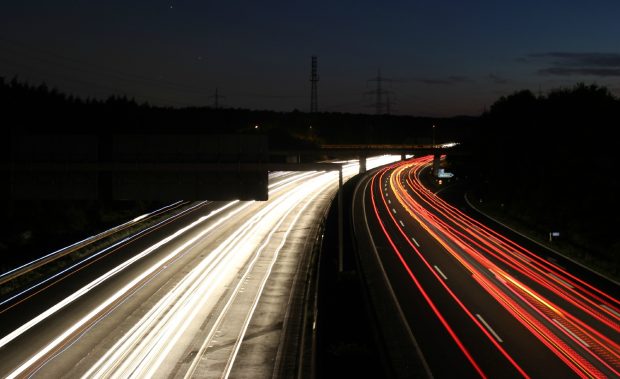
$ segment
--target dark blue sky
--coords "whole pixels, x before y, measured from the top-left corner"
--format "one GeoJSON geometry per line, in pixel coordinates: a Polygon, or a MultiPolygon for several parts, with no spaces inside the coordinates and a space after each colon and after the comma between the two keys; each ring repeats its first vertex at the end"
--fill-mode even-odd
{"type": "Polygon", "coordinates": [[[307,1],[113,0],[19,0],[3,4],[0,14],[0,76],[11,77],[15,75],[36,83],[43,81],[64,91],[84,96],[103,97],[114,92],[155,104],[176,106],[213,104],[212,94],[218,86],[224,106],[288,111],[293,109],[308,110],[310,101],[310,57],[317,54],[319,69],[319,110],[373,113],[374,97],[365,93],[373,90],[376,83],[367,81],[376,76],[379,68],[384,77],[394,80],[383,84],[391,93],[393,113],[402,114],[446,116],[460,114],[478,114],[501,96],[525,87],[537,91],[571,85],[580,81],[608,86],[614,93],[620,95],[620,1],[529,0],[513,1],[460,0],[426,1],[307,1]]]}

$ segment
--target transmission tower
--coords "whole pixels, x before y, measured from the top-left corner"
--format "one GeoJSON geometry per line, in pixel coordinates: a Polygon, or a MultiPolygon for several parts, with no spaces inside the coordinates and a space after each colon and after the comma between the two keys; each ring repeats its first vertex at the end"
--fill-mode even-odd
{"type": "Polygon", "coordinates": [[[391,82],[391,79],[383,78],[379,69],[376,77],[368,80],[370,82],[376,82],[377,86],[374,91],[366,92],[366,94],[370,94],[375,96],[375,104],[373,105],[378,115],[385,114],[390,114],[391,108],[392,103],[389,96],[392,92],[383,89],[383,82],[391,82]],[[386,101],[383,100],[385,94],[386,98],[386,101]]]}
{"type": "Polygon", "coordinates": [[[311,64],[311,75],[310,79],[311,85],[311,96],[310,113],[318,113],[318,101],[317,84],[319,80],[317,69],[317,57],[312,55],[311,64]]]}
{"type": "Polygon", "coordinates": [[[220,99],[222,99],[226,97],[219,94],[218,88],[216,87],[214,95],[209,97],[214,99],[214,103],[213,105],[215,109],[219,109],[220,107],[220,99]]]}

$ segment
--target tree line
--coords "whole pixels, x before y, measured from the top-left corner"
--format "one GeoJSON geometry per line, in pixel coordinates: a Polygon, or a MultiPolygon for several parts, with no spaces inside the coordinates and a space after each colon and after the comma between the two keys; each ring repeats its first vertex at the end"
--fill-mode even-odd
{"type": "Polygon", "coordinates": [[[465,143],[473,154],[463,166],[477,184],[479,197],[536,229],[542,234],[552,231],[560,231],[561,239],[580,247],[586,260],[598,260],[618,274],[620,265],[620,242],[616,228],[620,225],[618,199],[620,192],[615,133],[620,123],[620,100],[605,87],[580,83],[572,87],[557,89],[538,96],[526,89],[498,99],[482,116],[479,123],[465,143]]]}
{"type": "MultiPolygon", "coordinates": [[[[609,262],[618,271],[620,256],[620,241],[615,235],[618,222],[618,196],[620,192],[615,154],[614,130],[620,123],[620,101],[604,87],[582,84],[537,95],[526,89],[498,99],[481,117],[432,118],[407,116],[330,113],[281,112],[226,108],[195,107],[177,108],[154,106],[122,96],[111,96],[106,99],[84,99],[63,93],[44,84],[32,85],[15,78],[8,80],[0,77],[0,117],[4,120],[2,133],[57,132],[94,133],[155,132],[162,133],[260,133],[268,135],[270,148],[304,148],[326,143],[396,143],[427,144],[432,142],[432,125],[437,125],[435,143],[458,141],[470,155],[453,160],[457,174],[468,175],[480,198],[499,207],[511,217],[519,219],[543,232],[560,231],[563,238],[581,247],[595,258],[609,262]]],[[[7,240],[28,230],[28,216],[21,209],[24,217],[4,212],[3,223],[13,237],[0,238],[0,251],[8,249],[7,240]]],[[[96,221],[85,221],[71,229],[95,229],[96,221]]],[[[95,207],[80,219],[87,220],[100,218],[95,207]]],[[[0,138],[0,150],[6,153],[9,138],[0,138]]],[[[130,213],[131,206],[123,204],[123,214],[130,213]]],[[[82,205],[70,208],[79,213],[82,205]]],[[[37,215],[38,204],[30,213],[37,215]]],[[[106,209],[115,209],[105,204],[106,209]]]]}
{"type": "Polygon", "coordinates": [[[231,108],[194,107],[177,108],[156,106],[138,102],[125,96],[111,96],[106,99],[82,98],[65,94],[44,84],[32,85],[15,78],[8,80],[0,77],[0,102],[2,117],[10,121],[7,127],[14,132],[50,132],[65,131],[79,133],[168,132],[211,133],[263,133],[270,137],[270,146],[277,148],[305,147],[326,143],[401,143],[422,144],[431,142],[433,124],[439,124],[436,137],[438,141],[458,138],[467,126],[473,125],[475,117],[434,118],[399,115],[381,115],[353,114],[329,112],[312,114],[296,110],[285,112],[231,108]]]}
{"type": "MultiPolygon", "coordinates": [[[[128,97],[115,95],[105,99],[83,98],[66,94],[45,84],[30,84],[15,77],[9,80],[0,77],[0,117],[3,127],[0,132],[0,164],[9,157],[11,134],[26,133],[69,133],[100,134],[123,133],[199,133],[215,134],[258,133],[268,135],[270,149],[306,148],[326,143],[429,143],[431,139],[431,127],[433,123],[442,122],[445,139],[451,129],[457,130],[461,123],[471,122],[470,118],[441,120],[406,116],[341,114],[337,113],[323,113],[311,114],[299,111],[281,112],[227,108],[194,107],[178,108],[155,106],[148,103],[139,103],[128,97]]],[[[0,273],[4,270],[119,223],[163,205],[136,201],[107,203],[90,201],[32,201],[10,202],[5,199],[0,187],[0,273]]],[[[437,134],[438,140],[442,138],[442,134],[437,134]]]]}

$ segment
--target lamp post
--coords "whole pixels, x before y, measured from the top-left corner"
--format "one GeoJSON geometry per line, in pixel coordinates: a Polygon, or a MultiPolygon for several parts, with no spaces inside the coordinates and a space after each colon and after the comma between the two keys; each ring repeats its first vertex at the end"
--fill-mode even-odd
{"type": "Polygon", "coordinates": [[[432,172],[435,177],[437,177],[439,171],[440,163],[440,155],[436,152],[435,137],[435,130],[436,126],[434,123],[432,126],[432,148],[431,150],[433,154],[433,165],[432,172]]]}

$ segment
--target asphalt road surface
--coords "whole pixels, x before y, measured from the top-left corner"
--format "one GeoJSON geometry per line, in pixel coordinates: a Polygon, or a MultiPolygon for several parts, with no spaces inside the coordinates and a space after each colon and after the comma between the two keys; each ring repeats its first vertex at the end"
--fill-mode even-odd
{"type": "Polygon", "coordinates": [[[617,286],[607,283],[602,290],[566,267],[548,259],[548,252],[525,248],[466,215],[425,188],[420,178],[420,172],[432,162],[432,157],[421,157],[380,169],[360,182],[354,201],[354,216],[358,225],[355,233],[365,232],[392,291],[396,303],[428,374],[437,378],[470,377],[527,377],[550,378],[587,377],[620,377],[620,303],[617,286]],[[359,227],[360,220],[365,220],[366,226],[359,227]]]}
{"type": "MultiPolygon", "coordinates": [[[[201,202],[178,217],[162,222],[140,237],[112,247],[41,285],[10,300],[2,300],[0,307],[0,374],[4,377],[219,377],[271,377],[280,352],[278,348],[293,282],[316,234],[318,224],[338,188],[338,172],[309,172],[305,173],[275,173],[270,175],[270,200],[266,202],[201,202]]],[[[357,173],[357,162],[345,164],[345,179],[357,173]]],[[[395,158],[384,158],[368,161],[377,166],[395,158]]]]}

